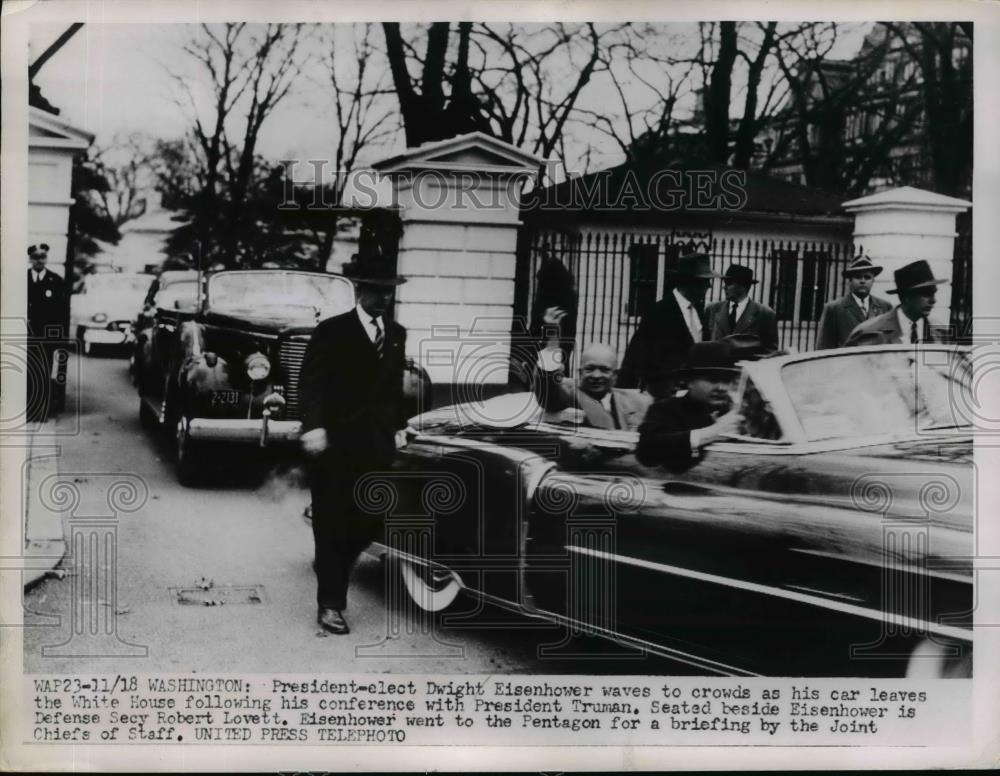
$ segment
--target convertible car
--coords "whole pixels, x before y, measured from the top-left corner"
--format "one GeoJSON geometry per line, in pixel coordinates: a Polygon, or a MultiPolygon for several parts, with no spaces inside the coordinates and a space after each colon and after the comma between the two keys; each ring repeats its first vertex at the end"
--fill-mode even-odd
{"type": "Polygon", "coordinates": [[[180,303],[169,293],[155,296],[151,324],[145,328],[135,356],[134,376],[140,397],[140,416],[145,424],[165,429],[172,437],[179,479],[187,484],[205,472],[204,444],[209,443],[238,443],[264,446],[297,440],[299,431],[298,410],[298,373],[311,332],[321,319],[351,309],[356,304],[352,282],[338,275],[285,270],[234,270],[203,276],[195,305],[180,303]]]}
{"type": "Polygon", "coordinates": [[[634,455],[638,434],[559,424],[544,414],[531,393],[510,394],[483,402],[446,407],[417,416],[394,473],[370,475],[358,488],[361,507],[386,518],[385,541],[372,549],[391,558],[416,606],[432,611],[444,610],[462,593],[564,626],[567,645],[576,634],[604,637],[626,647],[672,658],[707,674],[810,676],[967,676],[971,674],[973,587],[973,498],[972,427],[968,421],[971,369],[968,349],[946,346],[882,346],[786,355],[745,363],[734,399],[746,419],[740,434],[708,446],[705,457],[681,475],[643,466],[634,455]]]}

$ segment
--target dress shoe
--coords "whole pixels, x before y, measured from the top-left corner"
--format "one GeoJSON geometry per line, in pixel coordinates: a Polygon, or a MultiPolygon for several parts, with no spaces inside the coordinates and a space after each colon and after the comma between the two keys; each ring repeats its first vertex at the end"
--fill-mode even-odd
{"type": "Polygon", "coordinates": [[[318,622],[323,629],[328,632],[339,635],[348,634],[350,631],[349,627],[341,612],[334,609],[324,608],[319,610],[318,617],[318,622]]]}

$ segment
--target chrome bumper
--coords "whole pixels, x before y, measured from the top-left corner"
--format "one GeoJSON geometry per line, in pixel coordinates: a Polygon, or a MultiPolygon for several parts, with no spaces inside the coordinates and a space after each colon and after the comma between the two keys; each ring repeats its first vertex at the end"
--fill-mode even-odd
{"type": "Polygon", "coordinates": [[[300,435],[301,422],[296,420],[271,420],[265,412],[265,417],[258,419],[226,419],[194,418],[189,421],[188,432],[191,439],[230,442],[257,443],[262,447],[272,444],[278,444],[296,442],[300,435]]]}

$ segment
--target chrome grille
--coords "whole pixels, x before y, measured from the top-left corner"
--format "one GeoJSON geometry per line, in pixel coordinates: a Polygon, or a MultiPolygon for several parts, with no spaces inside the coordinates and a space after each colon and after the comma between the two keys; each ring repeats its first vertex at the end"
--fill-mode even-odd
{"type": "Polygon", "coordinates": [[[290,420],[299,418],[299,377],[301,368],[309,337],[297,337],[281,341],[279,348],[279,362],[285,378],[285,395],[287,416],[290,420]]]}

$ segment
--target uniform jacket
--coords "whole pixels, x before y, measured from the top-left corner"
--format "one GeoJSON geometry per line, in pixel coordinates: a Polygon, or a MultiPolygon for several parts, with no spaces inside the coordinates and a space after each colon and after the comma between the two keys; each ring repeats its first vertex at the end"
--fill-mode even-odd
{"type": "Polygon", "coordinates": [[[61,277],[46,269],[38,282],[33,281],[33,271],[29,269],[27,278],[28,288],[27,300],[28,324],[32,335],[38,337],[44,336],[47,327],[64,325],[66,312],[65,285],[61,277]]]}
{"type": "Polygon", "coordinates": [[[612,405],[614,416],[596,399],[584,392],[575,381],[562,378],[561,372],[540,370],[542,377],[538,384],[537,392],[540,403],[547,412],[557,412],[570,407],[577,407],[584,412],[587,426],[609,430],[618,429],[636,431],[642,422],[652,401],[651,395],[632,389],[621,389],[616,387],[612,389],[612,405]]]}
{"type": "MultiPolygon", "coordinates": [[[[671,373],[682,364],[694,342],[683,314],[671,290],[663,298],[656,303],[642,319],[626,350],[618,376],[618,386],[622,388],[638,388],[646,390],[656,398],[666,395],[671,373]]],[[[704,316],[699,314],[703,324],[704,316]]]]}
{"type": "Polygon", "coordinates": [[[657,401],[650,407],[640,428],[636,456],[640,463],[647,466],[662,466],[673,472],[683,472],[698,462],[698,457],[692,455],[690,431],[714,424],[714,417],[704,406],[684,395],[657,401]]]}
{"type": "MultiPolygon", "coordinates": [[[[909,331],[904,335],[900,328],[897,313],[897,308],[893,308],[888,312],[868,320],[855,328],[848,337],[845,346],[879,345],[886,344],[900,344],[909,341],[909,331]]],[[[942,342],[927,323],[925,318],[924,325],[925,342],[931,343],[942,342]]]]}
{"type": "Polygon", "coordinates": [[[842,297],[826,304],[823,309],[819,323],[816,349],[829,349],[843,346],[851,332],[862,323],[891,311],[894,307],[886,300],[870,295],[867,319],[850,292],[842,297]]]}
{"type": "Polygon", "coordinates": [[[778,350],[778,330],[776,313],[769,307],[748,298],[746,306],[736,323],[735,327],[731,327],[728,314],[729,302],[724,300],[710,304],[706,310],[706,326],[709,339],[721,340],[736,334],[742,342],[749,337],[755,337],[758,343],[753,349],[755,353],[770,353],[778,350]]]}
{"type": "Polygon", "coordinates": [[[325,320],[317,326],[307,347],[300,375],[300,395],[303,433],[319,427],[326,429],[330,455],[352,470],[364,471],[391,463],[395,453],[395,432],[406,425],[403,397],[403,379],[406,329],[384,318],[385,324],[383,357],[379,360],[375,348],[353,308],[345,313],[325,320]]]}

